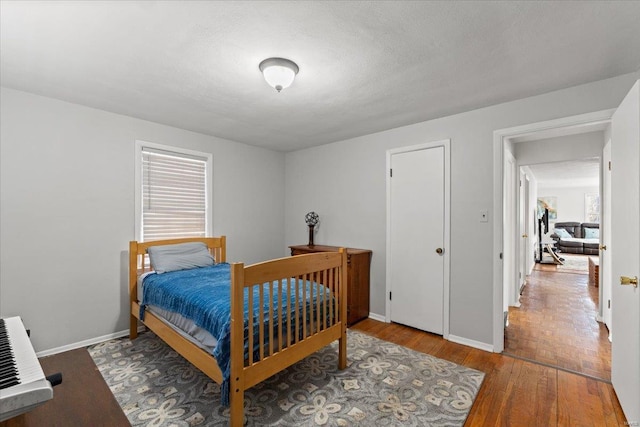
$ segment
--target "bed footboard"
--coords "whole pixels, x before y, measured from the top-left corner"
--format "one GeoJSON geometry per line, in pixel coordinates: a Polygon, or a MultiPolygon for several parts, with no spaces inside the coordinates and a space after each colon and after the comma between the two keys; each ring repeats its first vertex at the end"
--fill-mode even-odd
{"type": "Polygon", "coordinates": [[[230,396],[232,425],[242,425],[245,390],[302,359],[334,341],[339,340],[338,367],[343,370],[346,366],[346,337],[347,261],[346,250],[340,249],[339,253],[319,253],[279,259],[244,267],[242,263],[233,264],[231,270],[232,292],[231,315],[231,361],[230,396]],[[255,310],[259,313],[256,320],[252,305],[254,301],[262,307],[267,306],[267,310],[255,310]],[[244,295],[247,290],[249,308],[245,319],[244,295]],[[282,295],[287,292],[286,304],[282,304],[283,298],[274,298],[274,294],[282,295]],[[245,341],[252,350],[245,354],[245,341]]]}

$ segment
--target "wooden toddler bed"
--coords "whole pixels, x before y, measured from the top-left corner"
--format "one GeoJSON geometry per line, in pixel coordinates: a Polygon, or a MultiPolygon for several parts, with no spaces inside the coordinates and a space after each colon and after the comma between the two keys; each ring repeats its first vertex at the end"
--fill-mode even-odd
{"type": "MultiPolygon", "coordinates": [[[[204,350],[179,333],[155,312],[141,310],[142,295],[138,295],[138,276],[152,270],[147,261],[149,247],[201,242],[206,245],[220,268],[226,268],[226,239],[222,236],[211,238],[186,238],[141,243],[134,241],[130,242],[129,288],[131,309],[130,338],[137,338],[138,322],[144,314],[143,324],[204,373],[219,384],[228,384],[229,392],[231,426],[241,426],[244,421],[244,391],[311,354],[334,341],[339,340],[338,367],[343,370],[346,366],[347,257],[344,248],[338,253],[318,253],[278,259],[247,266],[237,262],[230,266],[230,319],[230,338],[227,369],[229,373],[227,379],[212,353],[204,350]]],[[[162,273],[163,278],[168,278],[171,273],[162,273]]]]}

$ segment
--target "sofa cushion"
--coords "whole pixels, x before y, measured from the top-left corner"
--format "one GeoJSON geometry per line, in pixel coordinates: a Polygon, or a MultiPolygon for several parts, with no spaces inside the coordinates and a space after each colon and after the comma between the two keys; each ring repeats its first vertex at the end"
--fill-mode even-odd
{"type": "Polygon", "coordinates": [[[583,247],[583,239],[577,238],[564,238],[566,239],[561,239],[559,243],[558,243],[560,247],[564,246],[565,247],[583,247]]]}
{"type": "Polygon", "coordinates": [[[571,253],[580,254],[584,253],[585,249],[581,246],[577,247],[572,247],[559,245],[559,251],[562,253],[571,253]]]}
{"type": "Polygon", "coordinates": [[[595,249],[599,249],[599,243],[600,245],[599,239],[591,239],[585,238],[583,244],[584,247],[587,248],[595,249]]]}

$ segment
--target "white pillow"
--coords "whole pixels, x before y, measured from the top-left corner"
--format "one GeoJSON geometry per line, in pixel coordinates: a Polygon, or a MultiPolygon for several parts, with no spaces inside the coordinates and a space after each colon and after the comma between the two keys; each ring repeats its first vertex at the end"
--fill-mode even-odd
{"type": "Polygon", "coordinates": [[[595,239],[599,238],[599,229],[597,228],[584,228],[585,238],[591,238],[595,239]]]}
{"type": "Polygon", "coordinates": [[[558,237],[563,238],[569,238],[573,237],[568,231],[562,228],[556,228],[555,227],[554,232],[558,237]]]}
{"type": "Polygon", "coordinates": [[[193,242],[172,245],[154,246],[148,248],[151,266],[154,271],[159,274],[167,272],[195,268],[213,265],[216,262],[205,244],[201,242],[193,242]]]}

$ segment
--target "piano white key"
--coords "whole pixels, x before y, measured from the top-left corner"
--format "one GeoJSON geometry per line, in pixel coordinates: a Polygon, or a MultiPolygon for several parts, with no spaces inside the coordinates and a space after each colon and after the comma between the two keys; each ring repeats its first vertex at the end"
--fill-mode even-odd
{"type": "Polygon", "coordinates": [[[45,377],[25,328],[19,316],[4,319],[14,357],[17,363],[18,373],[18,377],[22,384],[44,379],[45,377]]]}

